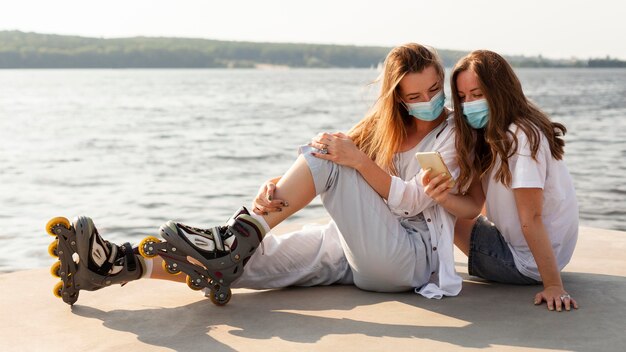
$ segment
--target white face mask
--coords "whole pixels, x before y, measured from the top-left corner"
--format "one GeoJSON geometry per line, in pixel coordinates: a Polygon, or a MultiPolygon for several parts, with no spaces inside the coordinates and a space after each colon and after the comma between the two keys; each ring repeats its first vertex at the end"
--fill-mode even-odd
{"type": "Polygon", "coordinates": [[[442,88],[438,93],[433,96],[428,102],[410,103],[405,103],[408,113],[418,119],[425,121],[432,121],[436,119],[442,112],[444,107],[445,101],[445,95],[442,88]]]}
{"type": "Polygon", "coordinates": [[[485,98],[478,100],[462,104],[463,113],[470,126],[475,129],[479,129],[485,127],[487,124],[489,116],[489,107],[485,98]]]}

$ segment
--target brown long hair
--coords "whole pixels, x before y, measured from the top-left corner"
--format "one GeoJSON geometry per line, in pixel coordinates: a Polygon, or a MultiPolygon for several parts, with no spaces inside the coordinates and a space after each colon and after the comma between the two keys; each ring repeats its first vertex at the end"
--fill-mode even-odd
{"type": "Polygon", "coordinates": [[[548,116],[525,97],[520,81],[507,61],[497,53],[485,50],[476,50],[458,61],[451,74],[451,86],[455,123],[457,129],[456,140],[457,156],[460,169],[459,184],[462,190],[469,186],[473,177],[482,176],[488,171],[495,167],[497,160],[502,162],[495,174],[495,179],[509,187],[512,180],[508,160],[517,151],[518,143],[515,133],[509,130],[511,124],[515,123],[525,134],[529,140],[532,158],[536,160],[542,134],[547,138],[552,157],[558,160],[563,158],[564,150],[564,142],[562,138],[566,132],[565,126],[559,123],[551,122],[548,116]],[[458,74],[469,69],[476,74],[480,88],[487,101],[489,109],[489,119],[485,129],[473,130],[463,116],[462,106],[458,93],[456,82],[458,74]]]}
{"type": "Polygon", "coordinates": [[[410,116],[402,104],[399,83],[406,74],[421,72],[428,67],[434,66],[442,82],[444,77],[444,71],[442,63],[434,49],[415,43],[408,43],[392,49],[385,59],[383,71],[377,81],[381,81],[381,89],[377,100],[367,115],[350,130],[348,134],[358,147],[383,169],[397,176],[397,170],[393,162],[393,155],[399,150],[402,143],[407,136],[407,130],[412,124],[414,118],[410,116]]]}

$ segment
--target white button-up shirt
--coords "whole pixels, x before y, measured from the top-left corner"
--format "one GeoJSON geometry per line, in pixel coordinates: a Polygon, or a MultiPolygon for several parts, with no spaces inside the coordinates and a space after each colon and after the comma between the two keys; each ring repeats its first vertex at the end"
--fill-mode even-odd
{"type": "MultiPolygon", "coordinates": [[[[392,212],[399,217],[405,219],[412,218],[421,213],[426,221],[430,235],[432,247],[433,260],[437,260],[436,268],[428,283],[414,290],[426,298],[440,298],[444,296],[457,296],[462,286],[462,278],[455,272],[454,257],[454,233],[455,217],[438,204],[425,193],[421,180],[420,164],[415,158],[413,167],[406,168],[404,177],[392,176],[392,182],[387,203],[392,212]]],[[[416,151],[438,151],[441,155],[451,174],[454,179],[458,178],[460,171],[456,160],[455,135],[455,130],[451,113],[445,122],[434,130],[419,143],[416,151]]]]}

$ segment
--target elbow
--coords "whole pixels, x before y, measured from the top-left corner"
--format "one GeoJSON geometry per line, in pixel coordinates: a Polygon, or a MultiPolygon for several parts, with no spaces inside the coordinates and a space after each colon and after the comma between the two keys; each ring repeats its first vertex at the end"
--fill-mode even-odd
{"type": "Polygon", "coordinates": [[[526,216],[520,216],[520,224],[522,232],[526,235],[536,233],[537,229],[543,226],[542,220],[542,216],[541,212],[534,212],[526,216]]]}

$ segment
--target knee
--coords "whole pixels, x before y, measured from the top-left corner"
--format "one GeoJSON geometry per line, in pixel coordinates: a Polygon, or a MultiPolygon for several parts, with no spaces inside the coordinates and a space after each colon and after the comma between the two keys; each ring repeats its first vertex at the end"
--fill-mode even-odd
{"type": "Polygon", "coordinates": [[[336,164],[330,161],[318,158],[312,155],[311,152],[317,150],[310,146],[307,145],[299,147],[299,151],[300,155],[299,158],[303,158],[310,171],[315,186],[316,194],[320,194],[325,192],[334,185],[339,171],[339,165],[336,164]]]}

